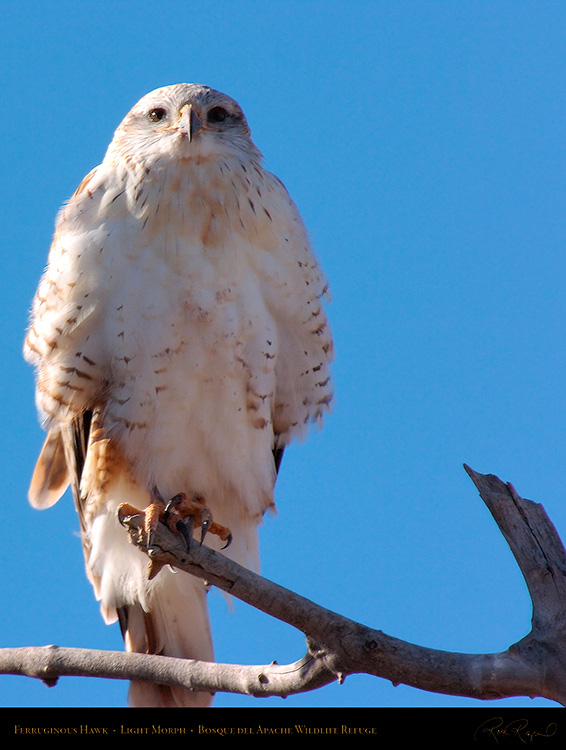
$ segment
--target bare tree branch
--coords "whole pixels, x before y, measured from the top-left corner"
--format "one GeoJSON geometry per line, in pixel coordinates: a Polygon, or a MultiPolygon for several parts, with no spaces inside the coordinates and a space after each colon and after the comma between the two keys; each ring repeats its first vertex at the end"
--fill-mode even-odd
{"type": "Polygon", "coordinates": [[[142,654],[48,646],[0,649],[0,673],[40,678],[48,687],[54,686],[60,676],[79,676],[129,680],[144,680],[172,686],[183,686],[190,689],[231,692],[262,697],[273,695],[284,696],[288,694],[316,688],[333,681],[334,677],[326,672],[316,660],[308,656],[293,664],[282,666],[275,664],[256,666],[243,666],[203,662],[142,654]]]}
{"type": "Polygon", "coordinates": [[[214,664],[156,656],[51,647],[0,650],[0,672],[37,677],[52,685],[60,675],[86,675],[120,679],[148,680],[170,685],[180,685],[197,690],[221,691],[262,696],[283,696],[315,689],[354,673],[366,673],[432,692],[486,699],[519,696],[542,696],[566,705],[566,552],[542,506],[519,497],[512,486],[491,475],[481,475],[465,467],[506,539],[523,574],[533,602],[532,631],[505,652],[493,654],[462,654],[430,649],[404,642],[344,617],[259,576],[195,541],[188,552],[184,539],[160,524],[148,550],[141,516],[133,516],[128,522],[132,542],[148,553],[153,565],[169,564],[201,578],[254,607],[299,629],[306,635],[307,653],[295,664],[250,666],[214,664]]]}

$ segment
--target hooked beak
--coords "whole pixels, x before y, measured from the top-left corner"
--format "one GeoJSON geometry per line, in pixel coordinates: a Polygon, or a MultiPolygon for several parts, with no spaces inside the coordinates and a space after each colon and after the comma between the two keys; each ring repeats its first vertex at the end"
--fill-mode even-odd
{"type": "Polygon", "coordinates": [[[192,142],[193,138],[203,127],[202,123],[192,105],[188,104],[182,107],[180,111],[180,118],[178,127],[180,132],[188,137],[189,142],[192,142]]]}

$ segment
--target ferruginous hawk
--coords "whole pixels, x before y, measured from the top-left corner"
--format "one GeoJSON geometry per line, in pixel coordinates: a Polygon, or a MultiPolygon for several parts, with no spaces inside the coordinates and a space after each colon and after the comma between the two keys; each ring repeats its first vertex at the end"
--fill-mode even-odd
{"type": "MultiPolygon", "coordinates": [[[[36,402],[48,433],[30,486],[30,502],[39,509],[54,505],[70,483],[79,517],[86,568],[107,623],[119,619],[127,650],[210,661],[214,657],[203,581],[166,567],[148,579],[148,558],[131,543],[117,513],[123,503],[139,508],[181,497],[191,505],[206,504],[216,522],[231,531],[232,542],[225,553],[243,565],[258,569],[257,528],[266,510],[274,505],[273,490],[283,448],[327,412],[332,396],[329,368],[334,346],[322,302],[328,287],[312,251],[301,217],[280,180],[265,170],[240,106],[231,98],[203,85],[181,84],[157,89],[142,98],[120,124],[101,164],[88,174],[58,216],[47,268],[36,292],[24,355],[37,371],[36,402]]],[[[130,702],[136,706],[209,706],[211,695],[139,682],[130,686],[130,702]]],[[[227,534],[208,535],[205,542],[218,549],[226,545],[227,534]]],[[[279,126],[291,129],[288,119],[282,116],[279,126]]]]}

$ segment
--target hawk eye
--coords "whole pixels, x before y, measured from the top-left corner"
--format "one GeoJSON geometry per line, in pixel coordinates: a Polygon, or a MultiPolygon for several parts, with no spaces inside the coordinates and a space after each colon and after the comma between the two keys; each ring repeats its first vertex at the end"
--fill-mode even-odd
{"type": "Polygon", "coordinates": [[[166,110],[163,108],[154,108],[148,112],[147,118],[148,116],[149,121],[153,122],[157,122],[163,120],[166,116],[166,110]]]}
{"type": "Polygon", "coordinates": [[[219,123],[224,122],[229,115],[226,109],[220,106],[216,106],[211,109],[208,113],[208,122],[213,123],[219,123]]]}

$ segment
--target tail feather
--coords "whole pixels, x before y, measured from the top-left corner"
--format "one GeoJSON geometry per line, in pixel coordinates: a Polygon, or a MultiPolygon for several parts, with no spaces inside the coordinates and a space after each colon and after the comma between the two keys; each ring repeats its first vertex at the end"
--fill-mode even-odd
{"type": "MultiPolygon", "coordinates": [[[[138,603],[120,609],[118,613],[127,651],[151,653],[180,658],[213,662],[214,656],[206,600],[206,590],[203,582],[184,573],[164,568],[160,573],[149,602],[149,611],[145,611],[138,603]]],[[[206,692],[196,692],[189,689],[173,687],[146,682],[131,682],[128,696],[129,704],[135,707],[207,707],[211,704],[213,696],[206,692]]]]}

